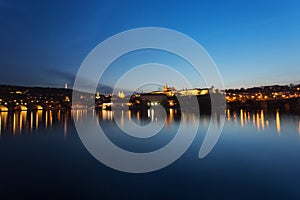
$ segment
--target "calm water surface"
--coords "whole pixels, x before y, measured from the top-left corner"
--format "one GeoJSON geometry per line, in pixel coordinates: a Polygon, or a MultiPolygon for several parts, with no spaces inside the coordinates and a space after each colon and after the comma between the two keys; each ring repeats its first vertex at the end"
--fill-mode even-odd
{"type": "MultiPolygon", "coordinates": [[[[199,116],[192,113],[180,113],[175,110],[170,110],[163,128],[160,133],[150,139],[139,139],[130,137],[122,132],[112,119],[117,115],[121,117],[121,124],[131,120],[144,127],[151,121],[161,121],[160,113],[156,113],[152,110],[145,112],[120,111],[118,114],[111,111],[98,111],[77,110],[73,111],[0,112],[0,169],[1,173],[0,184],[1,198],[23,198],[40,197],[52,199],[56,198],[127,199],[243,199],[300,199],[300,116],[279,111],[249,111],[240,110],[236,111],[228,110],[224,113],[226,120],[222,134],[212,152],[203,159],[198,159],[198,153],[211,117],[205,114],[201,115],[198,134],[188,151],[179,159],[168,167],[154,172],[142,174],[131,174],[117,171],[102,164],[90,155],[81,142],[74,126],[74,120],[78,122],[88,114],[98,119],[107,136],[116,144],[124,149],[136,152],[146,152],[161,148],[173,139],[180,122],[184,125],[188,134],[191,127],[199,125],[195,122],[199,116]]],[[[219,114],[211,114],[215,126],[219,125],[219,114]]]]}

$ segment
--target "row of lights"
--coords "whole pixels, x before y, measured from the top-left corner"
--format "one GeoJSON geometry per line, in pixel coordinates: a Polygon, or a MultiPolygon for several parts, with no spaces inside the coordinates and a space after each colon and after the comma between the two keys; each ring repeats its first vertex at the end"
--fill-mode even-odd
{"type": "Polygon", "coordinates": [[[293,98],[300,97],[300,94],[292,94],[294,95],[288,94],[289,95],[285,94],[280,95],[277,93],[275,93],[271,96],[260,94],[255,93],[257,94],[249,96],[247,95],[238,95],[234,94],[231,96],[226,96],[226,100],[230,102],[231,101],[239,100],[247,98],[245,99],[257,99],[261,100],[266,99],[264,100],[271,98],[284,98],[288,99],[289,98],[293,98]]]}

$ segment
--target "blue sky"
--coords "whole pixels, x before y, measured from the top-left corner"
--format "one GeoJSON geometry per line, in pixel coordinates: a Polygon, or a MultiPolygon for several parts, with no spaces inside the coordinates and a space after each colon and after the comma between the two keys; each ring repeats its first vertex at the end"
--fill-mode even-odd
{"type": "Polygon", "coordinates": [[[107,1],[29,1],[0,0],[0,64],[1,68],[0,79],[0,84],[31,85],[63,87],[64,83],[72,83],[75,75],[83,60],[94,47],[109,37],[122,31],[134,28],[153,26],[169,28],[183,33],[193,38],[203,46],[214,60],[220,71],[226,88],[235,88],[275,84],[300,83],[300,1],[295,0],[285,1],[258,1],[254,0],[226,1],[209,0],[203,1],[115,1],[111,0],[107,1]]]}

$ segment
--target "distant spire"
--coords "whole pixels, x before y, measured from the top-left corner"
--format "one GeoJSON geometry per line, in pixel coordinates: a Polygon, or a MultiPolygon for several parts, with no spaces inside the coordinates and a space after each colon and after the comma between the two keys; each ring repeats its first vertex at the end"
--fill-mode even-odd
{"type": "Polygon", "coordinates": [[[164,92],[167,92],[168,88],[167,84],[166,83],[163,89],[164,92]]]}
{"type": "Polygon", "coordinates": [[[123,99],[124,97],[125,99],[125,95],[123,91],[119,91],[118,93],[118,97],[123,99]]]}
{"type": "Polygon", "coordinates": [[[68,89],[68,85],[69,84],[65,83],[64,88],[67,89],[68,89]]]}

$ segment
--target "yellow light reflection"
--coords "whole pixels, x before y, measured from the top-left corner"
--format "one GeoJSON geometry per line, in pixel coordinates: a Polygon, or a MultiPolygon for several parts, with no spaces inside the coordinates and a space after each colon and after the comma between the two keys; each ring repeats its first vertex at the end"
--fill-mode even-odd
{"type": "Polygon", "coordinates": [[[57,119],[60,124],[60,115],[61,113],[60,112],[62,111],[58,110],[57,115],[57,119]]]}
{"type": "Polygon", "coordinates": [[[102,119],[105,120],[106,120],[107,111],[106,110],[102,110],[101,115],[102,115],[102,119]]]}
{"type": "Polygon", "coordinates": [[[244,127],[244,123],[243,110],[241,108],[240,112],[240,116],[241,126],[244,127]]]}
{"type": "Polygon", "coordinates": [[[258,131],[260,131],[260,120],[259,113],[256,113],[256,123],[258,131]]]}
{"type": "Polygon", "coordinates": [[[265,127],[264,116],[264,112],[265,111],[261,110],[261,126],[263,131],[265,127]]]}
{"type": "Polygon", "coordinates": [[[276,127],[278,134],[279,136],[281,131],[280,116],[279,111],[277,109],[276,114],[276,127]]]}
{"type": "Polygon", "coordinates": [[[266,125],[268,129],[269,126],[269,122],[270,121],[266,120],[266,125]]]}
{"type": "Polygon", "coordinates": [[[67,116],[64,116],[63,127],[64,125],[64,139],[66,139],[67,135],[67,116]]]}
{"type": "Polygon", "coordinates": [[[19,132],[21,135],[23,128],[23,120],[25,125],[26,124],[27,112],[28,111],[22,111],[20,112],[19,123],[19,131],[21,132],[19,132]]]}
{"type": "Polygon", "coordinates": [[[82,119],[82,111],[80,110],[76,110],[76,122],[79,122],[79,119],[82,119]]]}
{"type": "Polygon", "coordinates": [[[16,117],[17,119],[16,115],[16,111],[13,115],[13,133],[15,136],[16,130],[16,125],[17,127],[16,122],[16,117]]]}
{"type": "Polygon", "coordinates": [[[52,114],[52,110],[50,110],[49,115],[49,119],[50,127],[52,127],[53,118],[52,114]]]}
{"type": "Polygon", "coordinates": [[[36,113],[36,130],[38,130],[40,120],[42,119],[42,110],[38,110],[36,113]]]}
{"type": "Polygon", "coordinates": [[[2,123],[1,121],[3,128],[3,130],[6,130],[7,126],[7,124],[8,112],[1,112],[1,119],[2,123]]]}
{"type": "Polygon", "coordinates": [[[38,112],[36,112],[36,121],[35,125],[36,127],[36,131],[38,128],[38,122],[39,124],[38,116],[38,112]]]}
{"type": "Polygon", "coordinates": [[[23,123],[22,112],[24,111],[21,111],[20,115],[22,116],[19,116],[19,130],[18,128],[20,135],[22,132],[22,121],[23,123]]]}
{"type": "Polygon", "coordinates": [[[127,111],[128,119],[130,122],[131,120],[131,110],[129,110],[127,111]]]}
{"type": "Polygon", "coordinates": [[[229,122],[231,119],[230,113],[230,109],[227,109],[227,118],[229,122]]]}
{"type": "Polygon", "coordinates": [[[30,131],[32,131],[33,127],[33,112],[31,112],[30,115],[30,131]]]}
{"type": "Polygon", "coordinates": [[[140,111],[138,111],[137,114],[137,120],[140,120],[140,111]]]}
{"type": "Polygon", "coordinates": [[[154,119],[154,109],[151,109],[151,121],[155,120],[154,119]]]}
{"type": "Polygon", "coordinates": [[[237,116],[235,111],[233,114],[235,124],[237,124],[237,116]]]}
{"type": "Polygon", "coordinates": [[[168,121],[172,122],[174,118],[174,109],[170,109],[170,120],[168,121]]]}
{"type": "Polygon", "coordinates": [[[46,111],[45,116],[45,127],[47,130],[48,124],[48,111],[46,111]]]}
{"type": "Polygon", "coordinates": [[[1,134],[1,133],[5,131],[6,129],[7,120],[8,112],[0,112],[0,136],[1,134]]]}

